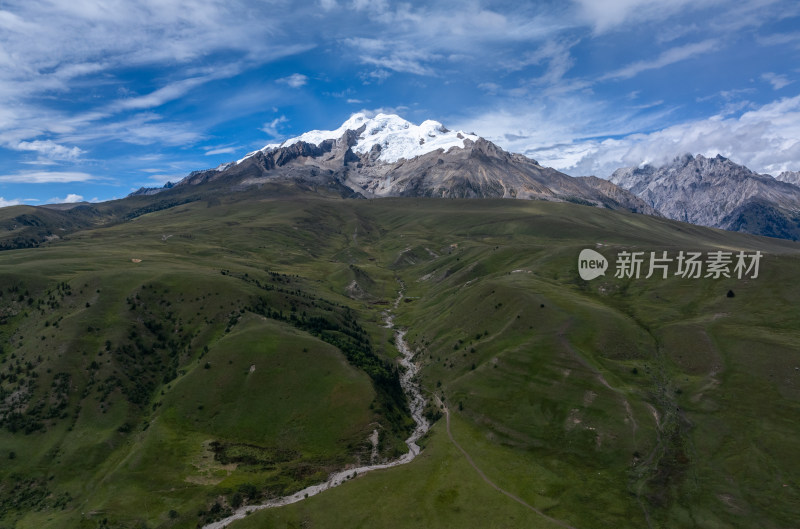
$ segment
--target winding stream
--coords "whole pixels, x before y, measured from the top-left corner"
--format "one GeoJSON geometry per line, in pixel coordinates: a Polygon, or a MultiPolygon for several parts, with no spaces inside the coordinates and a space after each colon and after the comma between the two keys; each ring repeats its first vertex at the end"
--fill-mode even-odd
{"type": "MultiPolygon", "coordinates": [[[[410,411],[415,424],[414,430],[405,442],[409,449],[407,453],[394,460],[384,463],[367,465],[337,472],[329,476],[328,480],[322,483],[308,487],[290,495],[270,500],[262,504],[245,506],[238,509],[230,516],[221,520],[205,525],[202,529],[221,529],[226,527],[234,521],[243,518],[252,512],[260,510],[283,506],[298,502],[344,483],[356,476],[373,470],[386,469],[411,462],[421,452],[417,442],[430,428],[430,424],[423,414],[425,406],[425,400],[416,381],[418,368],[412,361],[413,353],[404,338],[407,331],[401,330],[395,330],[395,344],[401,355],[399,362],[404,369],[400,376],[400,383],[408,399],[410,411]]],[[[391,310],[387,310],[384,314],[386,328],[394,329],[394,317],[391,310]]],[[[396,309],[403,297],[402,288],[392,308],[396,309]]]]}

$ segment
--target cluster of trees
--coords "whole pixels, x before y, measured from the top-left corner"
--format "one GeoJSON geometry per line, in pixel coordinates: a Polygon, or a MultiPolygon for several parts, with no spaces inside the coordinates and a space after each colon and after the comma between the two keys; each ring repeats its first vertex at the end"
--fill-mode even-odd
{"type": "Polygon", "coordinates": [[[48,488],[44,479],[25,478],[19,475],[11,474],[6,482],[0,482],[0,490],[5,489],[6,494],[0,494],[0,520],[4,520],[11,512],[26,512],[51,508],[64,509],[72,499],[69,493],[54,494],[48,488]]]}
{"type": "Polygon", "coordinates": [[[135,316],[136,323],[130,327],[126,342],[115,346],[107,343],[107,347],[127,380],[119,382],[128,401],[135,405],[142,406],[149,402],[156,387],[163,383],[167,383],[176,378],[181,359],[181,354],[189,350],[192,338],[191,333],[185,332],[176,315],[170,308],[172,304],[165,296],[169,291],[159,291],[152,287],[144,286],[140,292],[127,299],[129,309],[135,316]]]}
{"type": "Polygon", "coordinates": [[[186,197],[188,198],[176,199],[172,199],[157,201],[142,207],[130,211],[121,218],[126,221],[133,219],[152,212],[160,211],[193,202],[198,201],[200,197],[186,197]]]}

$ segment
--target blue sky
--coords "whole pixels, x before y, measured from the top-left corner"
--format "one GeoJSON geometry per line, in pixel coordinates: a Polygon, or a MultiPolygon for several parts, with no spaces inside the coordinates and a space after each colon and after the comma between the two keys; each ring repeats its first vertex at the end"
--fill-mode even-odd
{"type": "Polygon", "coordinates": [[[607,176],[617,167],[647,162],[658,163],[685,152],[713,155],[720,153],[761,173],[800,169],[800,4],[795,0],[588,0],[525,2],[438,1],[421,3],[356,0],[322,0],[314,2],[209,0],[5,0],[0,7],[0,205],[120,198],[141,186],[154,186],[240,157],[262,146],[313,129],[334,129],[356,111],[397,113],[415,123],[434,118],[450,128],[467,130],[570,174],[607,176]]]}

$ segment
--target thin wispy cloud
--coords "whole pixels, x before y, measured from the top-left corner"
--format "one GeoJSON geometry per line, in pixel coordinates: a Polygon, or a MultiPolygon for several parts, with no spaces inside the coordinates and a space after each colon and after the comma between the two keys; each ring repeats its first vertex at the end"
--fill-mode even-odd
{"type": "Polygon", "coordinates": [[[719,46],[719,41],[716,39],[708,39],[703,41],[676,47],[666,50],[653,59],[638,61],[608,73],[600,78],[600,80],[619,79],[627,79],[649,70],[661,69],[666,66],[682,61],[690,59],[695,56],[707,53],[719,46]]]}
{"type": "Polygon", "coordinates": [[[627,23],[640,23],[645,21],[664,20],[683,10],[690,9],[697,9],[722,2],[711,0],[605,0],[601,2],[596,0],[574,0],[578,7],[579,15],[594,28],[595,32],[602,33],[618,28],[627,23]]]}
{"type": "Polygon", "coordinates": [[[375,37],[347,37],[342,42],[355,52],[362,63],[379,67],[378,71],[405,73],[421,76],[438,76],[445,72],[457,72],[459,65],[474,63],[477,57],[489,55],[504,46],[542,42],[570,24],[543,11],[532,13],[522,4],[515,13],[502,13],[473,3],[459,4],[458,8],[439,3],[416,6],[409,4],[390,5],[384,2],[353,2],[352,8],[369,14],[371,19],[384,25],[375,37]]]}
{"type": "Polygon", "coordinates": [[[758,40],[760,44],[768,46],[780,46],[788,44],[800,45],[800,31],[789,33],[776,33],[759,37],[758,40]]]}
{"type": "Polygon", "coordinates": [[[206,151],[205,154],[207,156],[212,156],[222,154],[232,154],[237,152],[241,148],[230,146],[232,147],[227,147],[211,149],[206,151]]]}
{"type": "Polygon", "coordinates": [[[84,182],[96,179],[90,174],[81,172],[57,171],[24,171],[20,173],[0,175],[0,182],[14,183],[33,184],[63,183],[78,182],[84,182]]]}
{"type": "Polygon", "coordinates": [[[178,99],[186,94],[191,90],[203,84],[209,80],[208,78],[190,78],[170,84],[148,94],[140,96],[122,99],[111,104],[110,108],[115,111],[126,110],[137,110],[148,109],[161,106],[165,103],[178,99]]]}
{"type": "Polygon", "coordinates": [[[167,121],[159,114],[151,112],[142,112],[120,120],[99,124],[93,127],[87,127],[73,133],[65,134],[61,137],[66,141],[75,143],[107,141],[116,141],[136,145],[152,145],[157,144],[169,146],[179,146],[193,144],[206,137],[189,123],[174,121],[167,121]]]}
{"type": "Polygon", "coordinates": [[[154,186],[155,185],[160,187],[168,183],[175,183],[179,181],[187,175],[183,173],[173,173],[171,174],[157,174],[149,176],[146,183],[146,187],[154,186]]]}
{"type": "Polygon", "coordinates": [[[424,63],[438,59],[439,57],[422,52],[413,50],[406,50],[393,52],[387,56],[381,57],[374,57],[367,55],[362,55],[361,60],[363,63],[379,67],[383,69],[397,72],[414,74],[424,76],[433,76],[437,74],[433,67],[424,65],[424,63]]]}
{"type": "MultiPolygon", "coordinates": [[[[238,24],[239,15],[230,3],[216,1],[188,2],[181,0],[130,2],[112,0],[102,4],[91,2],[56,3],[51,5],[26,2],[9,2],[0,14],[0,109],[0,145],[8,149],[36,153],[42,161],[76,162],[91,149],[88,144],[112,140],[139,145],[193,143],[206,136],[194,126],[182,131],[173,123],[155,124],[151,117],[131,116],[130,112],[152,109],[180,100],[207,83],[236,76],[244,65],[251,67],[310,49],[314,45],[307,42],[278,42],[272,38],[278,23],[274,17],[265,17],[256,24],[238,24]],[[165,80],[159,88],[144,90],[117,76],[118,69],[157,68],[168,67],[168,76],[178,80],[165,80]],[[57,110],[49,103],[55,94],[63,101],[73,101],[80,110],[76,113],[59,105],[57,110]],[[209,66],[207,58],[221,52],[232,56],[209,66]],[[204,66],[194,63],[203,58],[204,66]]],[[[266,12],[266,7],[250,6],[251,13],[266,12]]]]}

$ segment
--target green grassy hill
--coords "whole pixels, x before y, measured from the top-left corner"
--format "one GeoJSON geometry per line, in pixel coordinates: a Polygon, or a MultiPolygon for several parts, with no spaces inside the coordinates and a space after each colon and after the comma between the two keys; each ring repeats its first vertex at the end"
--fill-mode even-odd
{"type": "MultiPolygon", "coordinates": [[[[77,226],[37,248],[0,251],[0,528],[113,527],[192,528],[217,518],[236,506],[296,491],[338,469],[370,460],[372,430],[379,429],[381,456],[396,457],[411,425],[392,361],[397,354],[382,316],[404,284],[406,298],[395,311],[422,366],[421,382],[431,402],[442,398],[451,414],[451,433],[489,480],[532,506],[573,527],[789,527],[800,517],[796,447],[800,390],[800,314],[796,312],[800,255],[798,244],[571,204],[520,201],[403,199],[360,201],[267,187],[259,192],[204,196],[127,217],[120,205],[113,221],[99,227],[77,226]],[[592,247],[610,258],[618,251],[760,250],[765,254],[757,279],[614,279],[613,273],[586,283],[577,274],[577,254],[592,247]]],[[[292,506],[255,513],[231,527],[557,527],[487,484],[450,440],[442,418],[424,441],[424,455],[408,465],[370,474],[292,506]]]]}

